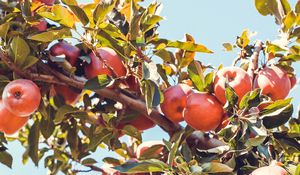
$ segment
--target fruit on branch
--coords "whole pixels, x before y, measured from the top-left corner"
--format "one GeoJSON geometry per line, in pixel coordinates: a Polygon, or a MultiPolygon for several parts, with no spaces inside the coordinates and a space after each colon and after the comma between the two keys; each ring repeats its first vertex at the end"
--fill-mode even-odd
{"type": "Polygon", "coordinates": [[[144,115],[139,115],[137,116],[133,119],[129,121],[127,121],[118,125],[118,128],[122,128],[126,125],[131,125],[138,129],[139,131],[143,131],[154,127],[155,125],[155,123],[146,116],[144,115]]]}
{"type": "Polygon", "coordinates": [[[135,76],[131,75],[127,77],[126,80],[125,79],[127,86],[128,84],[128,89],[131,91],[135,92],[140,93],[140,85],[138,80],[135,76]]]}
{"type": "Polygon", "coordinates": [[[37,31],[41,32],[46,31],[48,27],[47,26],[48,24],[46,20],[43,19],[38,22],[32,25],[33,28],[37,29],[37,31]]]}
{"type": "Polygon", "coordinates": [[[62,41],[62,42],[57,43],[53,45],[50,49],[50,54],[51,56],[55,56],[64,55],[66,59],[72,66],[76,66],[77,60],[78,62],[78,58],[80,55],[80,49],[75,46],[72,45],[66,42],[62,41]]]}
{"type": "Polygon", "coordinates": [[[14,134],[15,133],[23,127],[27,122],[29,118],[30,117],[26,117],[22,116],[23,117],[18,116],[15,114],[9,111],[5,106],[2,100],[0,102],[0,131],[8,135],[14,134]]]}
{"type": "Polygon", "coordinates": [[[154,157],[157,156],[162,153],[164,146],[164,145],[163,141],[147,141],[142,143],[137,147],[136,153],[135,153],[137,158],[139,159],[139,158],[143,157],[143,154],[150,148],[154,146],[157,146],[157,149],[153,151],[156,151],[150,155],[154,157]]]}
{"type": "Polygon", "coordinates": [[[297,81],[296,77],[297,76],[293,75],[289,77],[291,84],[291,89],[296,85],[297,81]]]}
{"type": "Polygon", "coordinates": [[[214,148],[221,146],[225,146],[226,144],[223,142],[215,138],[211,138],[207,135],[200,131],[195,131],[188,137],[187,137],[186,141],[190,148],[195,148],[201,150],[206,150],[214,148]]]}
{"type": "Polygon", "coordinates": [[[277,165],[269,165],[271,166],[267,166],[261,167],[253,171],[250,175],[287,175],[288,173],[285,169],[277,165]]]}
{"type": "Polygon", "coordinates": [[[192,88],[189,86],[185,84],[177,84],[179,85],[172,86],[168,88],[164,91],[164,101],[160,105],[162,111],[166,116],[168,119],[175,123],[179,123],[179,122],[183,121],[183,110],[186,106],[186,104],[187,96],[192,93],[192,88]]]}
{"type": "Polygon", "coordinates": [[[259,88],[262,90],[262,94],[263,94],[269,97],[274,101],[286,98],[291,88],[291,83],[289,79],[288,74],[282,69],[276,66],[271,66],[265,68],[260,71],[259,72],[254,81],[254,86],[255,88],[259,88]]]}
{"type": "Polygon", "coordinates": [[[68,86],[62,85],[55,85],[54,87],[55,93],[61,95],[64,99],[66,104],[67,104],[71,105],[76,103],[79,99],[81,95],[81,93],[78,89],[79,92],[76,91],[72,88],[68,86]]]}
{"type": "Polygon", "coordinates": [[[97,57],[93,52],[89,54],[91,61],[89,64],[85,65],[85,71],[86,77],[90,79],[99,75],[104,74],[111,76],[121,77],[126,75],[126,69],[122,61],[122,59],[113,49],[106,47],[101,47],[96,50],[96,51],[100,56],[102,58],[97,57]]]}
{"type": "Polygon", "coordinates": [[[32,114],[38,109],[41,99],[41,95],[39,87],[33,82],[31,80],[23,79],[19,79],[12,81],[6,85],[3,91],[2,98],[4,104],[8,110],[18,116],[22,116],[26,117],[32,114]]]}
{"type": "Polygon", "coordinates": [[[184,110],[184,119],[187,123],[189,125],[195,129],[197,130],[204,131],[209,131],[214,130],[218,127],[222,120],[224,112],[223,107],[220,103],[216,98],[216,97],[208,93],[204,92],[199,92],[201,93],[194,93],[190,94],[187,98],[186,104],[186,108],[184,110]]]}
{"type": "Polygon", "coordinates": [[[252,87],[252,81],[250,77],[247,73],[246,71],[241,68],[237,67],[225,67],[227,68],[223,68],[217,72],[217,74],[214,80],[214,91],[215,95],[220,102],[224,105],[226,103],[225,90],[225,83],[228,79],[228,84],[233,88],[238,97],[239,103],[242,98],[247,92],[251,91],[252,87]]]}
{"type": "Polygon", "coordinates": [[[33,2],[38,2],[46,4],[44,5],[52,6],[54,4],[55,0],[33,0],[33,2]]]}
{"type": "Polygon", "coordinates": [[[216,129],[216,133],[217,132],[221,130],[227,126],[230,122],[230,121],[227,114],[225,113],[224,113],[220,124],[219,125],[216,129]]]}

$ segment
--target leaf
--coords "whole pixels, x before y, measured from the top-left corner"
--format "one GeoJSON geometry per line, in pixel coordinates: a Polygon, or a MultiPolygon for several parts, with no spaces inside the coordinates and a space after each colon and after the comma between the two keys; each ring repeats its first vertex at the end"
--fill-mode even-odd
{"type": "Polygon", "coordinates": [[[96,26],[97,26],[103,22],[105,18],[106,15],[115,7],[116,1],[117,0],[101,0],[97,6],[96,7],[93,13],[94,23],[95,21],[96,26]]]}
{"type": "Polygon", "coordinates": [[[103,129],[99,134],[95,134],[94,136],[94,134],[89,137],[90,141],[90,142],[88,146],[88,150],[93,150],[101,143],[106,139],[110,137],[112,137],[112,132],[106,129],[103,129]]]}
{"type": "Polygon", "coordinates": [[[291,7],[288,1],[289,0],[280,0],[284,10],[285,15],[286,15],[291,12],[291,7]]]}
{"type": "Polygon", "coordinates": [[[175,59],[175,58],[172,52],[165,49],[161,49],[157,51],[155,53],[153,53],[163,59],[164,62],[169,62],[174,63],[175,59]]]}
{"type": "Polygon", "coordinates": [[[28,137],[28,152],[29,156],[32,160],[34,162],[35,166],[38,166],[39,158],[38,150],[39,142],[40,133],[39,122],[37,119],[32,126],[31,126],[28,137]]]}
{"type": "Polygon", "coordinates": [[[65,117],[65,115],[73,112],[77,110],[73,107],[69,105],[64,105],[58,109],[55,116],[54,122],[56,123],[60,123],[65,117]]]}
{"type": "Polygon", "coordinates": [[[130,125],[126,125],[126,126],[122,128],[122,132],[123,130],[125,134],[132,137],[137,139],[137,140],[141,141],[142,139],[141,132],[140,134],[139,130],[134,127],[130,125]]]}
{"type": "Polygon", "coordinates": [[[154,27],[158,22],[164,19],[163,17],[156,15],[147,15],[144,21],[143,21],[141,25],[142,25],[142,30],[144,33],[148,31],[154,27]]]}
{"type": "Polygon", "coordinates": [[[241,109],[246,109],[244,108],[250,109],[252,107],[258,106],[261,101],[260,98],[261,89],[256,89],[253,91],[247,92],[242,98],[240,102],[239,107],[241,109]]]}
{"type": "Polygon", "coordinates": [[[14,55],[14,62],[19,66],[21,66],[25,61],[30,52],[30,49],[28,45],[25,40],[18,36],[12,39],[11,46],[12,51],[14,55]]]}
{"type": "Polygon", "coordinates": [[[240,37],[237,38],[236,44],[241,48],[245,48],[250,42],[250,36],[249,31],[250,30],[247,29],[243,30],[243,31],[240,37]]]}
{"type": "Polygon", "coordinates": [[[112,168],[115,169],[121,172],[122,173],[139,173],[156,172],[164,172],[168,170],[169,169],[168,165],[163,162],[159,160],[153,159],[149,160],[148,160],[132,163],[129,162],[112,168]]]}
{"type": "Polygon", "coordinates": [[[225,51],[232,51],[233,50],[233,46],[229,43],[223,43],[223,48],[224,46],[225,51]]]}
{"type": "Polygon", "coordinates": [[[98,75],[98,76],[88,80],[85,84],[84,88],[90,90],[97,90],[102,89],[106,87],[111,83],[112,79],[112,78],[105,74],[101,74],[103,75],[98,75]]]}
{"type": "Polygon", "coordinates": [[[168,159],[167,163],[171,166],[172,166],[176,156],[176,154],[178,150],[179,145],[182,137],[184,133],[185,132],[181,132],[177,138],[174,140],[176,140],[175,143],[174,142],[171,148],[171,151],[169,152],[168,159]]]}
{"type": "Polygon", "coordinates": [[[284,28],[282,29],[285,31],[289,30],[292,26],[293,27],[296,21],[296,14],[292,11],[290,11],[283,19],[284,28]]]}
{"type": "Polygon", "coordinates": [[[92,165],[98,163],[95,159],[91,158],[87,158],[83,160],[82,160],[81,164],[86,165],[92,165]]]}
{"type": "Polygon", "coordinates": [[[43,42],[49,42],[60,39],[67,38],[71,38],[72,36],[70,29],[64,28],[56,30],[52,30],[45,32],[29,36],[28,35],[28,39],[43,42]]]}
{"type": "Polygon", "coordinates": [[[81,22],[83,25],[84,26],[85,26],[89,23],[89,19],[86,14],[84,10],[77,6],[73,5],[68,5],[69,7],[72,11],[77,17],[81,22]]]}
{"type": "Polygon", "coordinates": [[[225,83],[225,89],[226,87],[225,91],[225,95],[227,102],[229,102],[230,105],[234,105],[238,103],[238,97],[235,92],[233,88],[229,86],[231,85],[228,84],[228,82],[225,83]]]}
{"type": "Polygon", "coordinates": [[[206,86],[204,74],[202,67],[200,63],[196,61],[194,61],[190,63],[188,67],[189,78],[190,78],[197,89],[198,91],[203,92],[206,86]]]}
{"type": "Polygon", "coordinates": [[[6,38],[6,36],[10,27],[10,23],[8,22],[5,23],[0,25],[0,37],[5,38],[6,38]]]}
{"type": "Polygon", "coordinates": [[[204,172],[215,173],[231,172],[233,172],[233,169],[228,166],[225,164],[220,163],[216,162],[211,162],[209,163],[205,163],[200,167],[202,167],[204,172]]]}
{"type": "Polygon", "coordinates": [[[13,157],[7,152],[5,151],[1,151],[0,154],[0,162],[10,168],[12,168],[13,157]]]}
{"type": "Polygon", "coordinates": [[[173,41],[169,41],[167,45],[167,47],[183,49],[183,50],[190,51],[206,53],[213,53],[213,51],[209,50],[206,46],[198,44],[197,44],[190,42],[173,41]]]}
{"type": "Polygon", "coordinates": [[[150,80],[143,80],[142,83],[142,88],[143,92],[145,95],[145,100],[148,113],[150,113],[152,111],[152,107],[154,107],[158,106],[163,99],[163,98],[160,91],[158,87],[155,83],[150,80]]]}
{"type": "Polygon", "coordinates": [[[271,113],[268,113],[261,116],[261,117],[263,121],[264,126],[268,129],[275,128],[280,126],[286,123],[291,117],[293,113],[293,105],[291,104],[287,105],[287,106],[277,110],[271,113]]]}
{"type": "Polygon", "coordinates": [[[160,76],[157,70],[157,67],[155,63],[153,62],[149,62],[151,63],[144,62],[143,65],[143,75],[142,79],[146,80],[150,80],[154,82],[158,83],[159,81],[160,76]]]}
{"type": "Polygon", "coordinates": [[[41,132],[44,138],[47,139],[51,136],[54,131],[55,127],[55,125],[52,119],[48,118],[47,120],[44,116],[41,120],[40,124],[41,132]]]}
{"type": "Polygon", "coordinates": [[[32,66],[37,63],[39,59],[37,57],[29,55],[24,61],[21,67],[22,67],[23,71],[24,70],[31,67],[32,66]]]}
{"type": "Polygon", "coordinates": [[[271,12],[268,7],[268,0],[255,0],[255,6],[257,10],[261,15],[266,16],[270,14],[271,14],[271,12]]]}
{"type": "Polygon", "coordinates": [[[72,157],[75,159],[77,159],[79,154],[78,147],[79,142],[78,135],[78,131],[77,124],[78,123],[74,122],[71,127],[68,131],[67,136],[67,141],[71,151],[72,157]]]}

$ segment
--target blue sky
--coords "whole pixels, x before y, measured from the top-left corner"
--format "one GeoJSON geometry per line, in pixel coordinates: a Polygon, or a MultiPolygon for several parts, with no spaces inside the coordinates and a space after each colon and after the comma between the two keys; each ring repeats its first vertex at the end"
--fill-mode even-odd
{"type": "MultiPolygon", "coordinates": [[[[272,40],[276,39],[278,32],[278,27],[275,25],[274,18],[269,16],[265,17],[261,16],[256,10],[254,6],[254,0],[228,0],[227,1],[219,0],[162,0],[164,7],[161,15],[167,19],[160,23],[159,34],[164,38],[181,40],[186,32],[195,37],[197,42],[204,44],[216,53],[212,54],[198,54],[196,58],[205,63],[209,63],[217,67],[221,63],[226,66],[229,66],[236,55],[236,52],[224,52],[222,45],[225,42],[229,42],[234,43],[236,36],[241,34],[244,29],[248,29],[259,33],[255,36],[263,41],[267,39],[272,40]]],[[[13,169],[12,170],[0,164],[0,174],[7,175],[17,175],[26,174],[45,175],[47,174],[47,170],[43,168],[43,161],[41,161],[39,167],[35,167],[30,159],[26,165],[22,164],[21,159],[24,149],[16,142],[9,144],[9,151],[14,157],[13,169]]],[[[154,140],[166,137],[166,135],[160,128],[156,127],[148,131],[143,134],[143,140],[154,140]]],[[[300,94],[299,92],[300,88],[296,88],[289,95],[294,98],[295,109],[298,109],[300,94]]],[[[105,151],[97,151],[93,158],[100,161],[105,157],[112,154],[105,151]]],[[[296,70],[300,70],[300,63],[296,63],[296,70]]],[[[289,0],[294,5],[297,0],[289,0]]],[[[81,173],[91,175],[100,173],[81,173]]]]}

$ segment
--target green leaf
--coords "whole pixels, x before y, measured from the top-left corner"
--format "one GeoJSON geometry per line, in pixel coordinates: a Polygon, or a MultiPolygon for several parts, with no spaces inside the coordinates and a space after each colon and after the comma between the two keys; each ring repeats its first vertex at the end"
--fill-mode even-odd
{"type": "Polygon", "coordinates": [[[172,166],[176,156],[176,154],[178,150],[179,145],[182,137],[184,133],[185,132],[181,132],[177,138],[174,140],[176,140],[175,143],[174,142],[171,148],[171,151],[169,152],[168,159],[167,163],[171,166],[172,166]]]}
{"type": "Polygon", "coordinates": [[[245,48],[250,42],[250,36],[249,31],[250,30],[247,29],[243,30],[243,31],[240,37],[237,38],[236,43],[240,48],[245,48]]]}
{"type": "Polygon", "coordinates": [[[51,136],[54,131],[55,127],[55,125],[52,119],[43,117],[41,120],[40,124],[41,132],[44,138],[47,139],[51,136]]]}
{"type": "Polygon", "coordinates": [[[0,162],[10,168],[12,168],[13,157],[7,152],[5,151],[1,151],[0,154],[0,162]]]}
{"type": "Polygon", "coordinates": [[[134,163],[130,163],[130,162],[123,164],[119,166],[113,167],[113,169],[115,169],[123,173],[139,173],[156,172],[164,172],[168,170],[169,169],[168,165],[163,162],[159,160],[153,159],[149,160],[147,160],[134,163]]]}
{"type": "Polygon", "coordinates": [[[98,76],[88,80],[85,84],[84,88],[90,90],[98,90],[106,87],[111,83],[112,79],[112,78],[105,74],[101,74],[103,75],[98,75],[98,76]]]}
{"type": "Polygon", "coordinates": [[[284,124],[292,117],[293,111],[293,106],[294,105],[290,104],[286,106],[271,113],[266,113],[264,109],[262,113],[264,113],[261,117],[263,121],[264,126],[268,129],[275,128],[280,126],[284,124]]]}
{"type": "Polygon", "coordinates": [[[69,105],[64,105],[58,109],[55,116],[54,122],[56,123],[60,123],[65,117],[65,115],[73,112],[77,110],[73,107],[69,105]]]}
{"type": "Polygon", "coordinates": [[[75,121],[69,130],[68,129],[67,137],[67,141],[71,151],[72,157],[75,159],[77,159],[79,154],[78,147],[79,142],[78,135],[78,131],[77,124],[75,121]]]}
{"type": "Polygon", "coordinates": [[[72,36],[70,29],[64,28],[56,30],[52,30],[37,34],[29,36],[28,35],[28,39],[43,42],[49,42],[60,39],[67,38],[71,38],[72,36]]]}
{"type": "Polygon", "coordinates": [[[25,40],[18,36],[12,39],[11,46],[12,51],[14,55],[14,62],[19,66],[21,66],[25,61],[30,52],[30,49],[28,45],[25,40]]]}
{"type": "Polygon", "coordinates": [[[198,44],[197,44],[190,42],[173,41],[169,41],[167,45],[167,47],[183,49],[183,50],[190,51],[206,53],[213,53],[213,51],[209,50],[206,46],[198,44]]]}
{"type": "Polygon", "coordinates": [[[282,29],[285,31],[289,30],[292,26],[293,27],[296,21],[296,14],[292,11],[290,11],[283,19],[284,28],[282,29]]]}
{"type": "Polygon", "coordinates": [[[93,150],[101,143],[106,139],[112,137],[112,134],[114,134],[110,131],[106,129],[104,129],[98,134],[94,134],[89,137],[90,141],[89,146],[88,144],[88,149],[91,150],[93,150]]]}
{"type": "Polygon", "coordinates": [[[107,14],[115,7],[116,1],[117,0],[101,0],[97,6],[96,7],[93,13],[94,23],[95,21],[96,26],[97,26],[103,22],[107,14]]]}
{"type": "Polygon", "coordinates": [[[32,66],[37,63],[39,59],[37,57],[29,55],[24,61],[21,67],[22,67],[23,71],[24,70],[31,67],[32,66]]]}
{"type": "Polygon", "coordinates": [[[225,51],[232,51],[233,50],[233,46],[229,43],[223,43],[223,48],[224,46],[225,51]]]}
{"type": "Polygon", "coordinates": [[[196,87],[198,91],[203,92],[206,86],[204,74],[203,70],[200,63],[196,61],[194,61],[190,63],[188,67],[189,78],[191,79],[193,83],[196,87]]]}
{"type": "Polygon", "coordinates": [[[212,162],[208,163],[204,163],[201,167],[202,167],[204,172],[214,173],[218,173],[233,172],[233,169],[230,167],[228,165],[216,162],[212,162]]]}
{"type": "Polygon", "coordinates": [[[231,85],[228,84],[228,82],[225,83],[225,89],[226,87],[225,91],[225,95],[226,99],[229,103],[230,105],[234,105],[238,103],[238,97],[235,92],[233,88],[229,86],[231,85]]]}
{"type": "Polygon", "coordinates": [[[126,126],[122,128],[122,132],[123,130],[125,134],[132,137],[137,139],[137,140],[141,141],[142,139],[141,132],[140,134],[139,130],[134,127],[130,125],[126,125],[126,126]]]}
{"type": "Polygon", "coordinates": [[[247,92],[242,98],[239,105],[239,108],[242,109],[248,108],[249,110],[252,107],[258,106],[260,102],[261,102],[260,97],[261,90],[260,89],[256,89],[253,91],[247,92]]]}
{"type": "Polygon", "coordinates": [[[164,62],[169,62],[174,63],[175,59],[174,54],[172,52],[165,49],[161,49],[157,51],[155,53],[153,53],[163,59],[164,62]]]}
{"type": "Polygon", "coordinates": [[[284,10],[285,15],[286,15],[291,12],[291,7],[288,1],[289,0],[280,0],[284,10]]]}
{"type": "Polygon", "coordinates": [[[7,33],[10,27],[10,23],[8,22],[5,23],[0,25],[0,37],[5,38],[6,38],[7,33]]]}
{"type": "Polygon", "coordinates": [[[31,126],[28,137],[28,152],[29,156],[32,160],[34,162],[35,166],[38,166],[39,158],[38,150],[39,142],[40,133],[39,122],[37,119],[32,126],[31,126]]]}
{"type": "Polygon", "coordinates": [[[145,19],[142,23],[142,30],[144,33],[153,28],[159,21],[163,20],[163,17],[156,15],[147,15],[145,19]]]}
{"type": "Polygon", "coordinates": [[[83,162],[80,162],[84,165],[92,165],[98,163],[95,159],[91,158],[87,158],[81,161],[83,162]]]}
{"type": "Polygon", "coordinates": [[[271,12],[268,7],[268,0],[255,0],[255,6],[257,10],[261,15],[266,16],[270,14],[271,14],[271,12]]]}
{"type": "Polygon", "coordinates": [[[145,100],[148,113],[150,113],[152,111],[152,107],[158,106],[163,99],[163,98],[160,91],[158,87],[155,83],[150,80],[143,80],[142,83],[142,88],[143,92],[145,95],[145,100]]]}
{"type": "Polygon", "coordinates": [[[142,79],[146,80],[150,80],[154,82],[157,82],[158,83],[160,76],[157,70],[157,67],[155,63],[153,62],[149,62],[151,63],[144,62],[143,65],[143,75],[142,79]]]}

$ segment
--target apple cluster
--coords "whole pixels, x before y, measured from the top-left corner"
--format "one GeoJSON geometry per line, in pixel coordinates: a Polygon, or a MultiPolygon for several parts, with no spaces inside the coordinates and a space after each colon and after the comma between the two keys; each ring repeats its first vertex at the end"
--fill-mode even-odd
{"type": "Polygon", "coordinates": [[[26,124],[28,120],[30,115],[34,113],[38,109],[41,99],[41,95],[40,90],[36,84],[30,80],[24,79],[19,79],[12,81],[6,85],[3,91],[2,98],[0,102],[0,131],[6,134],[10,135],[16,133],[20,129],[26,124]]]}
{"type": "Polygon", "coordinates": [[[192,90],[192,87],[186,84],[182,83],[167,88],[164,92],[164,100],[161,105],[161,109],[168,119],[175,123],[178,123],[185,120],[187,124],[197,130],[204,131],[209,131],[216,130],[220,126],[226,126],[226,114],[223,108],[227,101],[225,95],[226,81],[230,87],[232,87],[238,97],[238,104],[245,94],[254,89],[260,88],[262,94],[269,97],[273,101],[274,101],[286,98],[290,90],[295,84],[296,80],[295,76],[289,77],[286,71],[275,65],[271,65],[260,70],[253,80],[244,69],[237,67],[226,67],[217,71],[213,84],[214,93],[204,92],[196,92],[192,90]]]}

